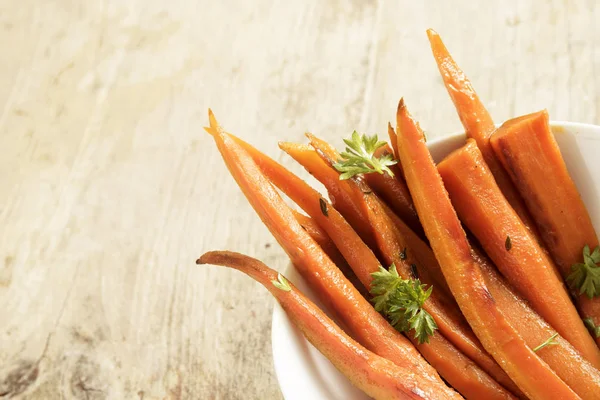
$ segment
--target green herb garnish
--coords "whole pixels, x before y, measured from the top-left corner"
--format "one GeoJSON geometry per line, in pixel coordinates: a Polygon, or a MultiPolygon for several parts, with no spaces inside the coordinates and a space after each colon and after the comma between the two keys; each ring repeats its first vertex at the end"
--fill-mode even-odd
{"type": "Polygon", "coordinates": [[[583,263],[574,264],[571,268],[571,273],[567,278],[568,283],[573,290],[579,290],[579,294],[586,294],[590,299],[600,295],[600,266],[598,265],[600,262],[600,246],[596,247],[593,252],[590,252],[590,248],[587,244],[583,250],[583,263]]]}
{"type": "Polygon", "coordinates": [[[340,180],[346,180],[356,175],[375,172],[382,174],[385,172],[394,177],[393,173],[388,167],[397,163],[392,154],[386,154],[378,158],[375,155],[376,150],[384,146],[387,142],[378,140],[377,135],[368,136],[364,134],[361,135],[354,131],[350,139],[343,139],[347,147],[340,155],[342,159],[333,166],[341,173],[340,180]]]}
{"type": "Polygon", "coordinates": [[[555,333],[549,338],[541,344],[533,349],[534,352],[536,352],[548,346],[554,345],[558,344],[553,340],[558,336],[558,333],[555,333]]]}
{"type": "Polygon", "coordinates": [[[583,320],[585,325],[593,336],[596,338],[600,338],[600,326],[596,326],[594,323],[592,318],[587,318],[583,320]]]}
{"type": "Polygon", "coordinates": [[[414,337],[420,343],[428,343],[430,337],[438,327],[433,317],[422,306],[432,293],[432,286],[426,289],[419,279],[403,279],[399,276],[394,264],[387,270],[381,266],[379,271],[371,274],[373,278],[370,293],[374,296],[372,301],[376,310],[389,319],[393,327],[402,333],[414,329],[415,333],[414,337]]]}
{"type": "Polygon", "coordinates": [[[277,281],[272,279],[271,283],[276,287],[281,290],[288,292],[291,291],[291,288],[288,281],[280,274],[279,273],[277,277],[278,279],[277,281]]]}

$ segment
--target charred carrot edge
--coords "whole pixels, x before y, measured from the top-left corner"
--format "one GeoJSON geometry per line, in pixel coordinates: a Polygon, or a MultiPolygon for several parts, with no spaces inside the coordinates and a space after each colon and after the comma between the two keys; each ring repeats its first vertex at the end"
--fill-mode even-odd
{"type": "MultiPolygon", "coordinates": [[[[517,294],[479,249],[474,247],[474,252],[481,266],[482,273],[488,288],[500,310],[510,324],[515,327],[519,327],[520,334],[530,348],[535,348],[546,339],[550,337],[557,332],[534,311],[524,299],[517,294]]],[[[556,373],[577,395],[586,400],[600,400],[600,371],[592,366],[569,342],[560,336],[555,339],[555,344],[537,352],[540,358],[548,364],[556,373]]]]}
{"type": "Polygon", "coordinates": [[[430,28],[427,32],[433,55],[447,90],[453,102],[468,137],[475,139],[496,181],[502,192],[523,222],[534,234],[538,238],[537,228],[522,199],[506,173],[501,166],[489,144],[489,139],[495,129],[494,122],[473,88],[471,83],[453,59],[439,35],[430,28]]]}
{"type": "Polygon", "coordinates": [[[312,288],[335,313],[349,329],[356,340],[371,351],[393,362],[401,368],[413,368],[414,376],[395,382],[413,393],[422,393],[424,397],[461,398],[458,394],[446,386],[437,373],[421,356],[408,340],[398,332],[380,315],[371,306],[347,280],[322,250],[298,224],[289,208],[247,152],[234,141],[230,135],[224,132],[217,122],[213,114],[209,111],[210,128],[205,128],[213,137],[228,169],[259,216],[286,252],[300,273],[312,288]]]}
{"type": "MultiPolygon", "coordinates": [[[[437,166],[455,210],[462,221],[475,236],[487,254],[506,278],[532,306],[561,336],[567,340],[589,361],[596,367],[600,367],[600,350],[590,335],[571,300],[564,284],[554,264],[519,218],[502,194],[473,139],[468,139],[467,144],[451,153],[437,166]]],[[[531,153],[532,158],[536,157],[535,153],[531,153]]],[[[543,182],[547,191],[547,182],[543,182]]],[[[549,173],[545,170],[544,177],[549,173]]]]}
{"type": "Polygon", "coordinates": [[[433,388],[429,388],[429,392],[423,392],[422,385],[409,365],[398,365],[369,351],[350,337],[290,282],[260,261],[238,253],[215,251],[204,254],[196,263],[201,264],[211,264],[224,266],[239,270],[263,285],[277,300],[288,316],[310,342],[343,374],[358,388],[368,395],[378,399],[422,399],[430,397],[453,398],[457,396],[445,396],[433,388]],[[281,288],[274,286],[281,281],[288,285],[281,288]]]}
{"type": "Polygon", "coordinates": [[[424,229],[450,288],[467,320],[487,351],[491,354],[523,392],[527,396],[533,399],[546,399],[550,398],[573,399],[579,398],[529,347],[498,309],[486,285],[479,262],[473,257],[471,248],[426,145],[423,132],[407,111],[403,99],[398,106],[397,116],[399,157],[402,163],[407,183],[424,229]]]}
{"type": "MultiPolygon", "coordinates": [[[[361,205],[362,211],[367,217],[378,243],[380,250],[389,266],[394,263],[399,274],[405,279],[415,278],[414,274],[421,271],[420,276],[422,283],[431,284],[425,268],[417,267],[417,260],[414,250],[408,251],[408,242],[389,218],[383,204],[359,178],[348,181],[353,191],[355,202],[361,205]]],[[[452,308],[453,302],[444,299],[443,293],[434,290],[424,307],[434,318],[442,335],[451,343],[482,368],[488,378],[483,390],[495,390],[498,384],[486,374],[491,375],[506,387],[516,392],[520,391],[511,380],[485,351],[457,308],[452,308]]],[[[466,393],[457,385],[465,383],[457,380],[455,373],[458,362],[454,367],[450,367],[448,371],[440,371],[443,377],[462,393],[466,393]]],[[[311,144],[321,155],[328,152],[324,141],[310,135],[311,144]]],[[[324,156],[323,161],[331,166],[329,158],[324,156]]],[[[444,343],[435,343],[442,348],[444,343]]],[[[476,398],[484,395],[480,392],[476,398]]]]}
{"type": "Polygon", "coordinates": [[[345,259],[329,236],[312,218],[301,213],[295,210],[292,210],[296,220],[300,225],[323,250],[341,271],[344,275],[361,294],[365,298],[370,298],[370,294],[351,268],[350,267],[345,259]]]}
{"type": "MultiPolygon", "coordinates": [[[[567,169],[559,148],[550,128],[547,111],[541,111],[510,120],[503,124],[492,137],[490,142],[498,157],[513,180],[539,226],[542,238],[565,280],[571,272],[571,266],[582,261],[582,248],[588,244],[592,249],[599,245],[598,238],[586,208],[567,169]],[[548,188],[556,188],[549,192],[548,188]]],[[[596,325],[600,325],[600,296],[592,299],[578,293],[573,293],[577,300],[579,310],[583,317],[592,319],[596,325]]],[[[596,343],[600,345],[600,338],[596,338],[596,343]]]]}

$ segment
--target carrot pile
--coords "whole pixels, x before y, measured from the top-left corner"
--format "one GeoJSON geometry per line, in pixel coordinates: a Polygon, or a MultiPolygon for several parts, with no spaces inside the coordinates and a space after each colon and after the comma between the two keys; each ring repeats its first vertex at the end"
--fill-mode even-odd
{"type": "Polygon", "coordinates": [[[590,217],[570,176],[550,128],[545,110],[513,119],[496,129],[492,118],[436,32],[427,31],[434,58],[466,132],[467,142],[436,165],[429,152],[422,129],[409,113],[403,98],[398,105],[395,127],[388,123],[389,142],[354,132],[341,153],[323,139],[307,133],[308,144],[282,142],[278,146],[325,186],[327,197],[244,140],[224,131],[210,110],[208,128],[230,172],[252,206],[290,258],[297,270],[341,327],[309,301],[287,279],[255,259],[233,252],[208,252],[196,263],[228,266],[246,273],[268,289],[306,338],[357,387],[375,399],[528,399],[600,399],[600,247],[590,217]],[[280,192],[293,202],[302,212],[287,204],[280,192]]]}

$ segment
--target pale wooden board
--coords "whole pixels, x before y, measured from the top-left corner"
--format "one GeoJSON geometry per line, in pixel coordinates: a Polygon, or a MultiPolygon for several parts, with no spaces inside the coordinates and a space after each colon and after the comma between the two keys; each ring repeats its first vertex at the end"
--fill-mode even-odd
{"type": "Polygon", "coordinates": [[[79,398],[84,399],[269,399],[281,397],[273,370],[270,346],[270,320],[273,301],[266,291],[241,274],[219,268],[194,266],[194,259],[208,249],[230,249],[256,256],[278,270],[286,266],[286,257],[253,212],[226,171],[210,138],[203,131],[209,105],[227,129],[245,138],[306,177],[302,171],[277,151],[277,140],[302,140],[307,129],[337,144],[354,129],[383,133],[401,95],[432,138],[461,128],[435,68],[424,33],[426,27],[436,27],[498,121],[547,106],[553,119],[600,123],[600,79],[599,8],[594,1],[340,1],[250,1],[0,0],[0,394],[33,399],[79,398]]]}

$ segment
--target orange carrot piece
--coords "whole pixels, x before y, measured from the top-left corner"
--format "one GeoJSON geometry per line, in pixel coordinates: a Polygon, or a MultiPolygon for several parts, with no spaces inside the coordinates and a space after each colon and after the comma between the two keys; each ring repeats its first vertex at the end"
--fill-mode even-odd
{"type": "Polygon", "coordinates": [[[399,104],[397,116],[399,157],[402,163],[407,183],[422,224],[449,286],[467,320],[487,351],[491,354],[523,392],[532,399],[546,399],[550,398],[573,399],[579,398],[527,345],[523,339],[509,323],[497,307],[486,285],[479,262],[473,257],[471,248],[445,189],[441,178],[426,146],[423,132],[409,114],[402,99],[399,104]]]}
{"type": "Polygon", "coordinates": [[[323,250],[352,284],[366,299],[370,298],[370,294],[351,268],[348,264],[345,259],[329,236],[312,218],[301,213],[295,210],[292,210],[296,220],[300,225],[323,250]]]}
{"type": "MultiPolygon", "coordinates": [[[[417,266],[418,257],[413,249],[408,250],[408,241],[388,216],[388,213],[382,203],[358,177],[347,181],[353,192],[355,202],[361,205],[363,215],[367,216],[380,250],[388,266],[394,263],[399,274],[404,279],[415,278],[415,274],[419,275],[423,283],[430,285],[429,275],[427,269],[417,266]]],[[[483,348],[471,330],[468,324],[452,300],[444,297],[444,291],[434,290],[432,294],[422,307],[433,316],[442,335],[484,370],[506,387],[517,393],[518,389],[511,380],[483,348]]],[[[318,153],[324,154],[328,152],[325,142],[311,135],[311,143],[318,153]]],[[[331,162],[326,156],[322,161],[331,162]]],[[[450,383],[456,388],[464,394],[454,383],[450,383]]]]}
{"type": "MultiPolygon", "coordinates": [[[[395,158],[396,159],[398,158],[397,137],[397,136],[391,124],[391,123],[388,122],[388,134],[395,158]]],[[[396,164],[399,165],[401,168],[401,164],[396,164]]]]}
{"type": "Polygon", "coordinates": [[[437,166],[453,205],[461,220],[475,236],[485,251],[505,277],[532,306],[560,335],[571,343],[593,366],[600,367],[600,351],[581,320],[561,278],[556,272],[555,265],[547,254],[540,247],[532,234],[525,226],[500,191],[475,142],[469,138],[467,144],[453,152],[437,166]]]}
{"type": "MultiPolygon", "coordinates": [[[[402,179],[402,175],[398,175],[398,170],[393,170],[395,176],[393,177],[386,173],[382,174],[376,173],[365,174],[364,178],[366,182],[378,196],[382,198],[397,215],[414,231],[422,235],[422,229],[411,198],[406,185],[402,179]]],[[[375,155],[379,157],[387,153],[382,147],[375,155]]]]}
{"type": "MultiPolygon", "coordinates": [[[[376,247],[371,228],[357,206],[352,199],[352,192],[348,182],[339,180],[339,173],[333,169],[327,168],[320,156],[309,145],[281,142],[279,147],[302,165],[305,169],[325,186],[336,210],[338,210],[365,243],[371,248],[376,247]]],[[[289,181],[293,183],[295,187],[301,186],[306,193],[312,193],[313,198],[316,191],[298,178],[293,178],[291,173],[286,174],[282,172],[275,161],[269,162],[257,152],[249,149],[250,145],[244,147],[250,152],[260,165],[271,166],[265,169],[268,176],[278,186],[277,182],[281,182],[281,186],[285,186],[285,182],[289,181]],[[274,171],[270,175],[269,171],[274,171]]],[[[302,207],[300,197],[293,200],[302,207]]],[[[281,191],[285,189],[280,187],[281,191]]]]}
{"type": "Polygon", "coordinates": [[[523,222],[535,235],[539,237],[535,223],[532,219],[522,199],[496,157],[489,143],[489,139],[495,129],[494,122],[473,88],[471,83],[453,59],[440,37],[434,30],[430,29],[427,32],[433,54],[447,90],[453,102],[468,137],[475,139],[496,181],[502,192],[523,222]]]}
{"type": "MultiPolygon", "coordinates": [[[[546,338],[551,337],[556,331],[534,311],[524,299],[520,297],[478,248],[474,247],[474,251],[481,268],[485,282],[499,309],[511,325],[518,329],[519,333],[530,348],[535,348],[546,338]]],[[[600,400],[600,371],[594,367],[566,340],[559,336],[554,340],[555,344],[537,352],[540,358],[547,363],[564,382],[578,395],[585,400],[600,400]]]]}
{"type": "Polygon", "coordinates": [[[415,393],[422,393],[423,397],[460,398],[460,396],[445,385],[437,373],[421,356],[408,340],[393,328],[360,294],[349,282],[320,248],[300,226],[289,208],[252,158],[236,141],[219,126],[213,114],[209,111],[210,127],[206,129],[213,137],[229,171],[259,216],[289,256],[292,262],[307,282],[348,328],[352,336],[366,348],[404,368],[413,368],[415,375],[408,381],[398,381],[397,385],[403,385],[415,393]],[[422,392],[415,392],[416,388],[422,392]]]}
{"type": "MultiPolygon", "coordinates": [[[[399,167],[396,165],[390,167],[395,176],[393,177],[386,173],[381,174],[377,173],[365,174],[364,177],[371,188],[383,198],[398,215],[401,218],[414,230],[418,233],[422,231],[420,224],[412,203],[407,187],[402,178],[403,174],[399,167]]],[[[324,160],[327,160],[328,164],[333,165],[340,157],[336,149],[327,142],[309,133],[305,134],[314,146],[318,147],[317,151],[324,160]]],[[[379,157],[385,154],[391,154],[392,152],[388,144],[377,150],[375,154],[379,157]]]]}
{"type": "Polygon", "coordinates": [[[421,399],[429,397],[449,399],[458,397],[453,394],[448,395],[436,387],[430,387],[428,392],[423,392],[423,384],[409,365],[398,365],[368,350],[351,338],[290,282],[258,260],[235,252],[207,252],[196,263],[201,264],[211,264],[229,267],[243,272],[263,285],[277,300],[288,316],[310,342],[343,374],[349,379],[352,384],[370,396],[379,399],[421,399]],[[278,283],[280,279],[287,283],[289,290],[276,287],[273,283],[278,283]]]}
{"type": "MultiPolygon", "coordinates": [[[[502,125],[492,137],[490,141],[493,148],[525,200],[540,229],[541,236],[564,278],[570,275],[573,264],[582,262],[582,249],[586,245],[593,249],[600,244],[586,208],[568,171],[557,143],[551,131],[547,112],[544,110],[509,121],[502,125]]],[[[585,318],[591,318],[596,326],[600,326],[600,297],[589,298],[574,292],[581,315],[585,318]]],[[[596,341],[600,346],[600,336],[596,341]]]]}

